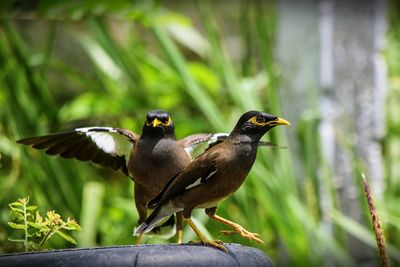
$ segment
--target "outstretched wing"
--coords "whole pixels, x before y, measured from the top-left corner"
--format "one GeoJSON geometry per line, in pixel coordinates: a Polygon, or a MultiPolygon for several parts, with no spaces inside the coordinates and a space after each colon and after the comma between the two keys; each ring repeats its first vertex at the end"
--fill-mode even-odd
{"type": "Polygon", "coordinates": [[[108,127],[86,127],[84,128],[78,128],[70,132],[58,133],[44,136],[28,138],[17,141],[17,143],[31,146],[36,149],[43,150],[50,155],[59,155],[64,158],[74,158],[83,161],[91,161],[105,167],[109,167],[115,170],[121,170],[124,174],[128,175],[127,164],[133,147],[139,136],[131,131],[124,129],[108,127]]]}
{"type": "Polygon", "coordinates": [[[185,137],[185,138],[178,141],[184,148],[186,152],[192,160],[196,158],[200,155],[202,154],[208,149],[217,144],[221,142],[229,136],[229,133],[213,133],[215,134],[207,133],[199,133],[201,134],[196,134],[185,137]]]}
{"type": "MultiPolygon", "coordinates": [[[[212,147],[226,139],[229,135],[229,133],[213,133],[215,134],[207,133],[202,133],[198,134],[195,134],[188,136],[182,139],[177,142],[182,145],[189,156],[192,160],[196,158],[202,154],[207,150],[212,147]]],[[[271,142],[267,141],[259,141],[258,146],[261,147],[271,147],[282,148],[277,145],[271,142]]]]}

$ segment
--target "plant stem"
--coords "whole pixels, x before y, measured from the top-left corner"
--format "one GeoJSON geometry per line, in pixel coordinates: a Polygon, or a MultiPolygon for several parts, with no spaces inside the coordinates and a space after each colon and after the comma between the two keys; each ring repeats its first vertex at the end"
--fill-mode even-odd
{"type": "Polygon", "coordinates": [[[24,221],[25,229],[24,227],[25,233],[25,240],[24,244],[25,248],[25,252],[29,251],[28,250],[28,220],[27,222],[28,218],[26,217],[28,217],[26,213],[26,204],[28,203],[24,203],[24,221]]]}
{"type": "Polygon", "coordinates": [[[380,219],[377,213],[374,201],[367,181],[364,174],[362,174],[362,179],[364,187],[365,195],[366,196],[369,209],[371,217],[373,229],[376,237],[376,240],[380,256],[382,266],[385,267],[390,267],[390,260],[387,251],[384,235],[383,229],[381,225],[380,219]]]}
{"type": "Polygon", "coordinates": [[[23,207],[24,215],[24,221],[25,229],[24,227],[25,235],[25,240],[24,244],[25,248],[25,251],[28,252],[28,231],[27,216],[27,212],[26,207],[29,200],[29,199],[28,197],[24,203],[23,207]]]}
{"type": "Polygon", "coordinates": [[[53,224],[50,229],[47,233],[43,238],[39,244],[39,246],[41,246],[46,242],[53,232],[53,231],[55,227],[53,224]]]}

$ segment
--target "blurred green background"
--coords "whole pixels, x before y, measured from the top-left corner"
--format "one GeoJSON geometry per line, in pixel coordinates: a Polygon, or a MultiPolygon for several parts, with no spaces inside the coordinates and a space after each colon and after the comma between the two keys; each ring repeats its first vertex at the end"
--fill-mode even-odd
{"type": "MultiPolygon", "coordinates": [[[[2,1],[0,38],[0,254],[22,250],[6,238],[14,232],[8,227],[9,203],[26,196],[43,211],[54,209],[64,217],[70,216],[78,220],[83,230],[74,236],[81,247],[133,244],[132,230],[138,219],[133,200],[133,183],[121,174],[88,163],[48,156],[39,151],[17,145],[15,141],[22,138],[66,130],[81,126],[119,126],[140,133],[146,112],[153,109],[164,109],[170,113],[175,123],[178,139],[193,133],[230,131],[243,112],[252,109],[262,110],[290,120],[282,111],[282,105],[290,105],[278,97],[280,74],[274,55],[277,14],[275,2],[266,1],[225,1],[167,2],[113,0],[108,1],[2,1]]],[[[319,143],[314,139],[318,120],[302,120],[290,128],[275,128],[265,139],[283,146],[288,146],[286,132],[293,131],[305,151],[302,164],[312,169],[317,164],[329,189],[327,196],[318,192],[317,171],[311,170],[304,179],[295,180],[291,149],[260,148],[257,161],[245,183],[232,197],[221,203],[218,213],[261,235],[267,245],[262,246],[237,236],[219,237],[225,242],[234,242],[257,247],[267,253],[278,265],[305,266],[322,266],[328,257],[336,265],[351,266],[356,264],[347,251],[345,236],[348,232],[375,249],[375,244],[367,215],[362,225],[343,215],[339,207],[331,171],[321,158],[319,143]],[[325,229],[322,207],[327,198],[333,200],[329,220],[334,224],[330,232],[325,229]]],[[[387,132],[382,142],[385,164],[385,189],[377,205],[386,232],[390,255],[395,265],[400,263],[400,248],[399,174],[395,167],[400,163],[399,151],[400,63],[400,8],[389,11],[387,42],[384,54],[389,70],[386,112],[387,132]]],[[[214,238],[224,226],[208,220],[203,211],[197,211],[194,216],[214,238]]],[[[56,249],[70,246],[61,239],[54,239],[50,245],[56,249]]],[[[193,232],[186,228],[184,234],[185,242],[194,238],[193,232]]],[[[168,242],[158,238],[147,238],[146,243],[168,242]]],[[[364,197],[360,192],[359,197],[366,214],[364,197]]]]}

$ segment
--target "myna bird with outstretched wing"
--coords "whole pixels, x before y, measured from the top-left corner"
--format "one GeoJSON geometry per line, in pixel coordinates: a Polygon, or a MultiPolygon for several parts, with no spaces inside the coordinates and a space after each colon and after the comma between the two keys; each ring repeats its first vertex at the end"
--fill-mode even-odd
{"type": "Polygon", "coordinates": [[[221,222],[233,228],[233,231],[225,231],[225,233],[238,233],[244,237],[258,242],[262,242],[258,235],[248,231],[238,224],[216,215],[216,211],[218,203],[232,194],[242,185],[255,160],[258,144],[262,136],[271,129],[279,125],[291,125],[288,121],[269,114],[256,111],[249,111],[241,116],[234,129],[226,139],[212,147],[194,160],[180,173],[172,177],[160,193],[148,203],[148,207],[154,209],[150,216],[136,229],[135,234],[141,235],[150,231],[166,216],[182,211],[184,218],[200,239],[201,243],[209,245],[225,250],[221,242],[209,240],[203,236],[191,219],[192,209],[204,208],[210,218],[221,222]]]}
{"type": "MultiPolygon", "coordinates": [[[[78,128],[70,132],[60,133],[44,136],[28,138],[16,141],[21,144],[30,145],[36,149],[43,149],[47,154],[60,156],[66,158],[73,158],[84,161],[90,161],[122,172],[133,179],[135,183],[135,202],[139,217],[139,223],[143,222],[147,216],[147,209],[146,204],[159,193],[171,176],[179,172],[190,163],[192,159],[200,154],[209,147],[218,142],[220,138],[225,138],[226,134],[196,134],[177,141],[174,132],[174,124],[168,113],[158,110],[148,112],[140,136],[126,129],[107,127],[92,127],[78,128]]],[[[182,241],[182,217],[177,214],[178,243],[182,241]]],[[[175,221],[172,216],[164,225],[173,226],[175,221]]],[[[159,233],[160,228],[156,228],[153,233],[159,233]]]]}

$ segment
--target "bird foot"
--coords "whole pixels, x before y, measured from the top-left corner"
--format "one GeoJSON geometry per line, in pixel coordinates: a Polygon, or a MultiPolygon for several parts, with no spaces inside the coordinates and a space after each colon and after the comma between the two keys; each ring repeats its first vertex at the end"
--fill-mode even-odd
{"type": "Polygon", "coordinates": [[[223,244],[224,243],[220,240],[198,240],[194,241],[190,241],[189,244],[199,244],[208,246],[212,246],[212,247],[216,248],[225,252],[227,252],[227,250],[223,244]]]}
{"type": "Polygon", "coordinates": [[[235,234],[239,234],[243,237],[250,240],[254,240],[258,243],[265,244],[264,241],[259,238],[260,236],[259,234],[250,232],[241,226],[240,225],[239,225],[232,226],[236,229],[232,230],[224,230],[219,232],[219,234],[228,235],[235,234]]]}

